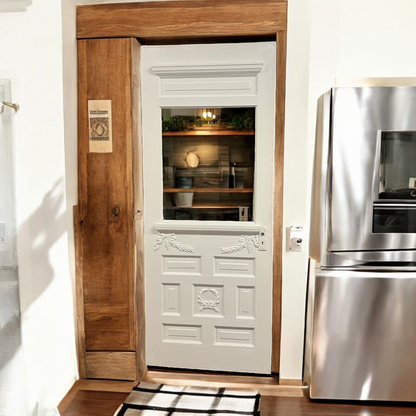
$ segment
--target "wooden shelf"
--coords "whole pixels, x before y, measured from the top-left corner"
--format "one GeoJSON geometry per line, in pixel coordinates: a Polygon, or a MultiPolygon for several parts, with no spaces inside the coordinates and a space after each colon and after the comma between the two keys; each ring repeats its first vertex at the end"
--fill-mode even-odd
{"type": "Polygon", "coordinates": [[[192,206],[188,207],[180,207],[174,206],[170,207],[166,207],[163,209],[237,209],[241,206],[247,207],[249,205],[224,204],[226,205],[216,204],[192,204],[192,206]]]}
{"type": "Polygon", "coordinates": [[[214,130],[186,130],[174,132],[163,132],[162,135],[165,136],[245,136],[249,135],[254,136],[254,130],[245,131],[239,130],[225,129],[221,130],[212,129],[214,130]]]}
{"type": "Polygon", "coordinates": [[[191,192],[198,193],[251,193],[253,192],[253,188],[164,188],[163,191],[165,193],[181,193],[185,192],[187,193],[191,192]]]}

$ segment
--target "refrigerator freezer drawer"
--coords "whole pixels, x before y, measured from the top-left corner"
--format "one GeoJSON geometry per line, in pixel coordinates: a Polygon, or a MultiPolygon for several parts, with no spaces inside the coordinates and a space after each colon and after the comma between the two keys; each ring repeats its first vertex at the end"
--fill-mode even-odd
{"type": "Polygon", "coordinates": [[[312,301],[308,332],[310,336],[310,357],[304,357],[308,364],[308,381],[311,399],[324,399],[376,400],[397,401],[416,401],[416,272],[373,272],[316,270],[314,278],[314,295],[312,301]]]}

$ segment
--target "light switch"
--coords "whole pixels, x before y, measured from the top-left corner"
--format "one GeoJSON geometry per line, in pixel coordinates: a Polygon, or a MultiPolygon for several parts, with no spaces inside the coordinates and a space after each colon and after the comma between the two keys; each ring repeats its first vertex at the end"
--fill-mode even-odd
{"type": "Polygon", "coordinates": [[[287,233],[286,237],[287,245],[287,251],[292,252],[298,252],[302,251],[303,243],[303,227],[301,226],[289,226],[291,227],[287,227],[287,233]]]}

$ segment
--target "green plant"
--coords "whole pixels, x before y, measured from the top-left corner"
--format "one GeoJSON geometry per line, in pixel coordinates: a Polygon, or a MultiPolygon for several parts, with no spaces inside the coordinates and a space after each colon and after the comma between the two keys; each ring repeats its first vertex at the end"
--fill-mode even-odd
{"type": "Polygon", "coordinates": [[[168,119],[162,121],[162,132],[166,132],[181,131],[185,129],[185,128],[182,117],[180,116],[173,116],[168,119]]]}
{"type": "Polygon", "coordinates": [[[254,127],[254,122],[252,118],[246,113],[235,113],[237,114],[233,114],[231,120],[230,124],[237,130],[252,130],[254,127]]]}

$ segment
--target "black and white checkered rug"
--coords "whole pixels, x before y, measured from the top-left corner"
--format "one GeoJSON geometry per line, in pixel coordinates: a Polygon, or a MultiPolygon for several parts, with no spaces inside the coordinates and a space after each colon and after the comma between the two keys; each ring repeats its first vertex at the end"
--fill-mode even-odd
{"type": "Polygon", "coordinates": [[[172,385],[156,384],[140,382],[132,391],[124,403],[117,411],[114,416],[186,416],[194,415],[203,416],[213,415],[220,416],[235,416],[260,415],[259,407],[260,403],[260,395],[257,390],[222,388],[171,386],[172,385]]]}

